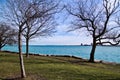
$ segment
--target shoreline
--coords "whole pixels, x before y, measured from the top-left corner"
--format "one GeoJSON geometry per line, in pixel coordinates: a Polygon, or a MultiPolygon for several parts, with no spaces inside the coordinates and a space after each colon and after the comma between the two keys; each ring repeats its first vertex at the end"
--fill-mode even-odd
{"type": "MultiPolygon", "coordinates": [[[[34,56],[45,56],[45,57],[47,56],[51,57],[49,56],[54,57],[64,57],[73,58],[80,59],[84,61],[88,62],[88,59],[74,56],[66,55],[54,55],[42,54],[36,53],[38,54],[33,53],[29,53],[29,55],[34,56]]],[[[115,65],[120,64],[120,63],[112,62],[101,60],[95,60],[94,63],[98,63],[109,64],[115,65]]],[[[16,54],[20,54],[17,52],[9,51],[5,50],[1,50],[0,52],[4,52],[14,54],[15,53],[16,54]]],[[[22,54],[25,55],[25,53],[22,54]]]]}

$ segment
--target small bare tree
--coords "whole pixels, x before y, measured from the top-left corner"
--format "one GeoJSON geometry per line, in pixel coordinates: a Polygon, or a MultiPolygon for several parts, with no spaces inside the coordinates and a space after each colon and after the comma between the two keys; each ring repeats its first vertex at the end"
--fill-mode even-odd
{"type": "Polygon", "coordinates": [[[114,20],[114,14],[116,14],[119,10],[118,11],[119,7],[119,0],[78,0],[78,1],[74,7],[70,6],[67,7],[67,11],[73,16],[75,17],[75,20],[72,22],[73,26],[71,30],[73,31],[76,30],[83,29],[83,28],[88,31],[90,35],[91,35],[93,39],[91,40],[93,41],[92,44],[92,49],[90,54],[90,58],[89,60],[90,62],[94,62],[94,58],[95,50],[97,45],[101,45],[105,43],[108,44],[115,45],[119,44],[119,40],[118,39],[120,36],[117,32],[116,29],[119,27],[114,27],[109,25],[109,23],[110,23],[113,18],[114,20]]]}
{"type": "Polygon", "coordinates": [[[29,41],[34,38],[41,36],[41,37],[44,36],[51,36],[52,34],[52,33],[56,32],[54,23],[52,21],[54,20],[50,19],[50,17],[48,17],[48,19],[43,18],[45,19],[41,21],[41,20],[36,21],[35,19],[35,23],[32,19],[32,21],[26,23],[26,28],[23,32],[23,36],[25,37],[26,41],[26,57],[30,58],[29,57],[29,41]]]}
{"type": "Polygon", "coordinates": [[[26,21],[26,28],[23,32],[23,36],[25,37],[26,41],[26,57],[29,57],[29,43],[30,39],[32,39],[39,36],[50,36],[52,32],[53,34],[55,31],[55,27],[54,14],[60,11],[58,8],[59,2],[54,2],[51,0],[47,0],[49,1],[42,0],[44,1],[38,2],[35,1],[33,2],[34,4],[31,9],[30,9],[26,12],[26,16],[25,16],[26,18],[31,16],[33,14],[31,14],[33,11],[33,9],[37,10],[40,14],[39,15],[40,17],[32,19],[26,21]]]}
{"type": "Polygon", "coordinates": [[[13,28],[9,26],[4,23],[0,23],[0,52],[2,48],[6,45],[12,45],[17,43],[17,32],[16,32],[14,28],[13,30],[13,28]]]}

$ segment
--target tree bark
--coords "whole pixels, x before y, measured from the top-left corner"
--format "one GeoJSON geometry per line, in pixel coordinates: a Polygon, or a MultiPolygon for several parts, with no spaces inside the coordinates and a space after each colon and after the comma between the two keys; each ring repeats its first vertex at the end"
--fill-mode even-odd
{"type": "Polygon", "coordinates": [[[94,57],[96,46],[96,39],[93,39],[93,41],[92,50],[91,50],[89,62],[94,62],[94,57]]]}
{"type": "Polygon", "coordinates": [[[22,32],[23,31],[19,30],[18,41],[19,53],[20,65],[21,73],[21,77],[24,78],[26,77],[24,65],[22,52],[22,42],[21,35],[22,37],[22,32]]]}
{"type": "Polygon", "coordinates": [[[2,48],[1,38],[0,41],[0,52],[2,48]]]}
{"type": "Polygon", "coordinates": [[[29,40],[30,39],[26,38],[26,57],[29,58],[29,40]]]}
{"type": "Polygon", "coordinates": [[[2,48],[1,44],[0,43],[0,52],[2,48]]]}

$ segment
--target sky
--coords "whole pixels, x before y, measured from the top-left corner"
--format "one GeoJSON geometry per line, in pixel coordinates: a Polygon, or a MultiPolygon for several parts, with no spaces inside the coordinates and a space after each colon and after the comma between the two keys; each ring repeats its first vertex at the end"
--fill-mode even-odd
{"type": "Polygon", "coordinates": [[[86,44],[90,44],[91,42],[91,38],[89,37],[87,37],[87,35],[81,32],[82,33],[74,32],[67,32],[68,28],[67,30],[68,26],[69,25],[61,25],[57,26],[57,28],[58,32],[56,33],[51,37],[42,37],[36,38],[32,40],[31,39],[31,44],[34,45],[38,45],[36,44],[43,45],[81,45],[81,43],[86,44]]]}
{"type": "MultiPolygon", "coordinates": [[[[91,39],[90,41],[91,38],[88,37],[87,38],[85,34],[76,32],[67,32],[69,28],[70,24],[70,23],[67,22],[71,19],[67,17],[69,16],[67,16],[63,14],[61,15],[63,16],[59,16],[62,14],[58,14],[58,18],[60,18],[58,20],[59,24],[57,27],[56,25],[57,31],[54,35],[49,37],[50,36],[46,37],[38,37],[31,40],[30,39],[30,44],[33,45],[81,45],[81,43],[86,44],[90,44],[91,43],[91,39]],[[66,17],[66,21],[65,19],[66,17]]],[[[4,0],[0,0],[0,5],[3,5],[5,3],[4,0]]]]}
{"type": "MultiPolygon", "coordinates": [[[[77,32],[73,31],[75,32],[67,32],[69,28],[70,24],[71,23],[69,23],[71,19],[72,21],[72,17],[66,16],[69,14],[59,14],[57,15],[59,19],[58,20],[59,24],[57,27],[56,25],[57,31],[53,36],[47,37],[38,37],[31,40],[30,39],[30,44],[33,45],[81,45],[81,43],[84,44],[91,44],[92,42],[92,40],[91,35],[90,37],[88,33],[84,33],[83,31],[77,32]]],[[[0,5],[4,4],[4,0],[0,0],[0,5]]]]}

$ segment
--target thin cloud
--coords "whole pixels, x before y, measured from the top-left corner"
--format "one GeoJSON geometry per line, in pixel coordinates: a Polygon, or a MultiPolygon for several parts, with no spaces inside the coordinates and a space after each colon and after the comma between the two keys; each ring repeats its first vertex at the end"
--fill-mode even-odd
{"type": "Polygon", "coordinates": [[[40,38],[42,39],[38,38],[37,38],[31,41],[30,44],[35,45],[39,44],[42,45],[81,45],[81,43],[86,44],[90,44],[91,42],[91,38],[82,36],[83,37],[77,36],[70,36],[67,35],[63,36],[55,36],[47,38],[40,38]]]}

